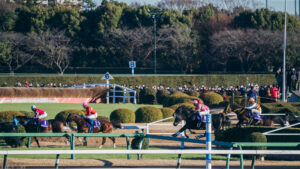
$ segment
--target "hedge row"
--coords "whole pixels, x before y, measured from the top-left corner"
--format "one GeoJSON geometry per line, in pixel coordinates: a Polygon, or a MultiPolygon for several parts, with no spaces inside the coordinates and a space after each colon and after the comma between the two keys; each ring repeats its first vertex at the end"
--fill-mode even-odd
{"type": "Polygon", "coordinates": [[[11,88],[0,88],[0,97],[73,97],[84,98],[88,97],[97,98],[101,96],[106,93],[106,89],[102,87],[90,88],[84,88],[86,89],[80,88],[34,88],[15,87],[11,88]]]}
{"type": "Polygon", "coordinates": [[[300,103],[288,103],[282,102],[278,102],[276,103],[265,103],[261,105],[263,113],[283,113],[290,112],[297,116],[300,116],[300,103]]]}
{"type": "MultiPolygon", "coordinates": [[[[184,85],[191,86],[193,85],[200,86],[202,85],[209,86],[221,85],[226,86],[245,85],[251,81],[260,85],[268,85],[276,83],[275,76],[272,74],[215,74],[211,74],[209,75],[170,75],[148,76],[142,75],[128,76],[124,76],[112,75],[115,79],[110,82],[117,84],[124,84],[128,86],[143,85],[152,86],[157,85],[161,85],[171,87],[183,86],[184,85]]],[[[0,76],[0,82],[6,82],[9,86],[13,86],[17,82],[24,82],[26,81],[34,83],[32,84],[40,83],[47,84],[54,83],[59,84],[59,83],[72,85],[77,83],[84,84],[82,83],[90,84],[105,83],[105,80],[101,80],[102,75],[78,75],[74,76],[70,75],[58,76],[60,75],[55,75],[29,76],[31,75],[26,76],[22,75],[22,76],[0,76]]]]}
{"type": "MultiPolygon", "coordinates": [[[[247,139],[251,133],[257,132],[261,133],[266,132],[277,128],[273,127],[248,127],[242,128],[232,127],[234,128],[230,128],[224,131],[219,131],[215,133],[215,139],[216,141],[235,142],[245,142],[249,141],[247,139]]],[[[280,136],[275,136],[271,135],[273,136],[267,136],[267,141],[270,142],[297,142],[300,140],[300,136],[295,135],[285,136],[284,137],[280,136]]],[[[298,128],[290,128],[282,130],[275,132],[278,133],[299,133],[300,131],[300,129],[298,128]]],[[[298,149],[300,148],[299,146],[298,149]]]]}
{"type": "MultiPolygon", "coordinates": [[[[0,112],[0,122],[2,123],[0,127],[0,132],[12,132],[13,129],[11,124],[12,122],[13,116],[25,116],[22,112],[18,111],[2,111],[4,112],[0,112]]],[[[5,137],[4,139],[6,143],[7,144],[13,147],[18,146],[23,146],[28,142],[28,138],[23,139],[20,143],[21,144],[16,145],[16,142],[22,138],[20,137],[5,137]]],[[[24,127],[23,126],[19,126],[16,132],[19,133],[24,133],[26,132],[24,127]]]]}

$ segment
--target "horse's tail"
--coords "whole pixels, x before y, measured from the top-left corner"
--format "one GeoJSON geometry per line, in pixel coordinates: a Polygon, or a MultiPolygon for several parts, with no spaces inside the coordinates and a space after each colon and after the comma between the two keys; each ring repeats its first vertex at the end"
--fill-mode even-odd
{"type": "Polygon", "coordinates": [[[74,131],[78,131],[77,128],[72,125],[72,122],[68,122],[68,125],[70,129],[74,131]]]}
{"type": "Polygon", "coordinates": [[[121,124],[119,120],[111,120],[111,122],[114,128],[117,129],[117,128],[121,129],[122,128],[121,124]]]}

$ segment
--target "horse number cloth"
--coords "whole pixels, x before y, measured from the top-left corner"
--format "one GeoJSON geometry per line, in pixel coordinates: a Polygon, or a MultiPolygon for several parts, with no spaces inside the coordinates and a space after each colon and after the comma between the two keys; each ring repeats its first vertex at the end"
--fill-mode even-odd
{"type": "MultiPolygon", "coordinates": [[[[100,127],[101,125],[101,123],[100,122],[96,120],[92,120],[93,122],[93,128],[100,127]]],[[[90,127],[90,125],[87,121],[86,123],[87,127],[90,127]]]]}

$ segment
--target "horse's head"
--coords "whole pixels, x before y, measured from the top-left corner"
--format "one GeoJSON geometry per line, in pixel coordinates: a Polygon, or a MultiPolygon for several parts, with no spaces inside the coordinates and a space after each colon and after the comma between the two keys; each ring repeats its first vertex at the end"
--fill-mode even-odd
{"type": "Polygon", "coordinates": [[[285,119],[288,123],[289,121],[289,124],[293,124],[299,122],[300,122],[300,119],[295,116],[292,112],[286,112],[285,119]]]}
{"type": "Polygon", "coordinates": [[[68,123],[73,121],[73,114],[71,113],[69,113],[66,119],[67,124],[68,123]]]}
{"type": "Polygon", "coordinates": [[[185,106],[181,106],[177,108],[174,113],[173,116],[175,120],[174,119],[173,125],[176,126],[183,120],[186,120],[188,116],[188,114],[190,114],[193,110],[189,107],[185,106]]]}

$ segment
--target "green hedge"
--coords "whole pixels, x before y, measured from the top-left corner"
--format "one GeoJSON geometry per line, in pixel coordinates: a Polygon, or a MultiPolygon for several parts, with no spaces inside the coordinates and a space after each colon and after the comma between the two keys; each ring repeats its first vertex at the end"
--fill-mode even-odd
{"type": "MultiPolygon", "coordinates": [[[[5,128],[3,128],[0,132],[12,132],[12,126],[10,125],[12,122],[13,116],[24,116],[24,114],[22,112],[18,111],[2,111],[4,112],[0,112],[0,122],[7,122],[8,124],[9,125],[5,128]]],[[[15,145],[16,143],[21,137],[5,137],[4,139],[6,143],[7,144],[13,147],[17,146],[15,145]]],[[[26,133],[25,128],[23,126],[19,126],[17,132],[20,133],[26,133]]],[[[18,146],[23,146],[28,142],[28,138],[26,138],[22,140],[18,146]]]]}
{"type": "Polygon", "coordinates": [[[163,101],[166,96],[170,95],[170,92],[168,90],[162,89],[163,90],[158,90],[156,94],[157,102],[159,104],[163,104],[163,101]]]}
{"type": "Polygon", "coordinates": [[[198,100],[199,98],[192,96],[190,96],[184,93],[180,92],[176,92],[168,96],[165,96],[163,100],[163,106],[165,107],[169,107],[176,104],[181,103],[192,103],[194,99],[195,100],[198,100]]]}
{"type": "Polygon", "coordinates": [[[55,120],[62,121],[62,122],[66,122],[66,120],[68,116],[69,113],[73,114],[77,114],[82,115],[86,113],[82,110],[76,110],[72,109],[70,110],[65,110],[60,112],[55,116],[55,120]]]}
{"type": "MultiPolygon", "coordinates": [[[[219,131],[215,133],[215,139],[216,141],[235,142],[245,142],[249,141],[247,139],[251,133],[257,132],[261,133],[266,132],[277,128],[273,127],[248,127],[242,128],[232,127],[234,128],[230,128],[224,131],[219,131]]],[[[293,135],[295,136],[267,136],[267,141],[270,142],[297,142],[300,140],[300,136],[298,135],[299,136],[293,135]]],[[[290,128],[282,130],[275,132],[278,133],[299,133],[300,131],[300,129],[298,128],[290,128]]]]}
{"type": "Polygon", "coordinates": [[[192,108],[194,111],[195,107],[192,103],[193,102],[188,102],[190,103],[181,103],[170,106],[171,109],[175,110],[179,107],[182,106],[186,106],[192,108]]]}
{"type": "Polygon", "coordinates": [[[208,105],[210,107],[215,107],[217,106],[224,101],[223,97],[219,94],[214,92],[206,92],[204,93],[199,97],[203,100],[204,104],[208,105]]]}
{"type": "Polygon", "coordinates": [[[139,103],[146,104],[155,104],[157,103],[156,98],[156,90],[155,90],[151,88],[144,88],[140,91],[139,96],[139,103]]]}
{"type": "Polygon", "coordinates": [[[155,107],[147,106],[143,107],[142,107],[136,110],[135,114],[136,116],[136,121],[134,122],[139,123],[147,123],[159,120],[161,120],[163,116],[161,110],[155,107]]]}
{"type": "MultiPolygon", "coordinates": [[[[170,117],[174,114],[175,110],[171,108],[167,108],[166,106],[166,108],[162,108],[160,109],[162,113],[163,117],[163,119],[170,117]]],[[[167,120],[169,121],[173,121],[175,119],[169,119],[171,120],[167,120]]]]}
{"type": "Polygon", "coordinates": [[[120,123],[134,123],[135,121],[135,115],[134,111],[130,110],[131,109],[122,108],[120,109],[114,110],[110,115],[110,119],[111,121],[114,120],[120,121],[120,123]]]}
{"type": "Polygon", "coordinates": [[[11,110],[12,111],[4,111],[0,112],[0,122],[12,122],[13,116],[24,116],[24,115],[23,113],[19,111],[15,111],[11,110]]]}
{"type": "Polygon", "coordinates": [[[297,116],[300,116],[300,111],[299,106],[300,108],[300,103],[288,103],[282,102],[279,102],[275,103],[265,103],[261,105],[263,113],[283,113],[290,112],[297,116]]]}
{"type": "MultiPolygon", "coordinates": [[[[208,86],[215,86],[216,84],[226,86],[246,85],[250,82],[254,82],[260,85],[268,85],[276,83],[274,74],[234,74],[236,75],[228,74],[221,74],[199,75],[167,75],[145,76],[136,74],[135,76],[127,75],[112,75],[114,78],[113,83],[118,84],[124,84],[128,86],[142,85],[147,84],[147,86],[152,86],[160,84],[164,86],[173,87],[182,86],[186,84],[189,88],[193,85],[199,86],[203,85],[208,86]]],[[[62,76],[56,75],[38,75],[34,76],[30,75],[10,76],[0,76],[0,82],[6,82],[9,86],[13,86],[18,81],[22,82],[26,81],[31,82],[34,84],[39,83],[47,84],[54,83],[59,84],[59,83],[72,85],[76,83],[83,84],[83,83],[90,84],[106,83],[106,81],[101,79],[99,75],[66,75],[62,76]]]]}

